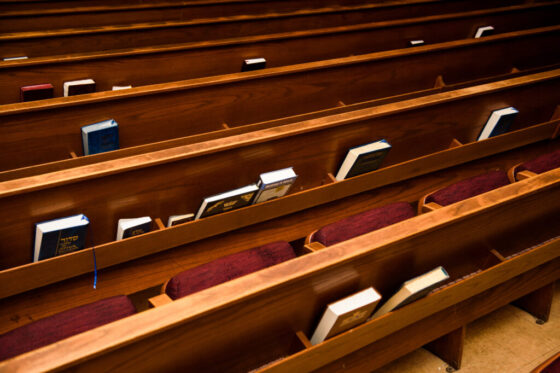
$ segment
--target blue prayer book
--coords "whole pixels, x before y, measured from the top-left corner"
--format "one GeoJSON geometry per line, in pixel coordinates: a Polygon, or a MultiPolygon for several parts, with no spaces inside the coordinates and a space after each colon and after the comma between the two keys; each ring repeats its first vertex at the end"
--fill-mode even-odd
{"type": "Polygon", "coordinates": [[[36,224],[34,255],[33,260],[34,262],[56,256],[65,254],[83,249],[85,244],[85,238],[89,222],[88,218],[82,214],[41,222],[36,224]]]}
{"type": "Polygon", "coordinates": [[[119,142],[118,125],[114,118],[82,127],[82,136],[84,155],[96,154],[119,149],[119,142]]]}

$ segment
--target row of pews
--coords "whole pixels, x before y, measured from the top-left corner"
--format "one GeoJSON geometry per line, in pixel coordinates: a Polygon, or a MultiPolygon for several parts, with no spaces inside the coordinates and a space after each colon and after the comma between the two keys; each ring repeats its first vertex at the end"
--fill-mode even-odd
{"type": "Polygon", "coordinates": [[[467,323],[512,302],[544,321],[549,317],[554,284],[560,277],[560,168],[525,175],[521,180],[438,209],[418,208],[418,201],[436,189],[495,170],[504,170],[560,149],[560,67],[558,1],[387,0],[373,4],[360,0],[299,1],[253,0],[144,1],[140,0],[0,0],[0,58],[29,57],[0,62],[0,317],[0,334],[6,335],[72,309],[122,295],[135,306],[129,316],[0,362],[0,372],[67,370],[77,371],[354,372],[372,371],[423,345],[458,370],[467,323]],[[449,273],[452,281],[420,300],[313,346],[308,341],[327,304],[372,285],[387,300],[404,281],[442,265],[449,273]],[[161,301],[161,286],[178,273],[279,240],[292,244],[296,258],[172,301],[161,301]],[[292,166],[299,177],[287,196],[168,228],[161,223],[171,215],[197,211],[203,198],[255,182],[261,173],[292,166]],[[425,213],[328,247],[307,244],[306,236],[323,226],[393,202],[406,202],[425,213]],[[34,229],[38,222],[84,213],[91,220],[85,250],[33,263],[34,229]],[[342,181],[333,178],[349,147],[385,138],[393,146],[380,169],[342,181]],[[80,127],[112,118],[119,123],[120,150],[83,157],[80,127]],[[513,105],[519,113],[509,132],[483,141],[475,141],[491,111],[513,105]],[[114,242],[118,219],[150,215],[154,220],[152,232],[114,242]],[[20,87],[48,82],[55,86],[55,98],[19,103],[20,87]],[[62,98],[63,81],[94,78],[98,92],[62,98]],[[243,59],[266,57],[266,69],[241,73],[243,59]],[[474,39],[477,27],[493,25],[496,34],[474,39]],[[409,40],[424,39],[425,45],[408,48],[409,40]],[[113,85],[133,85],[129,90],[110,91],[113,85]]]}

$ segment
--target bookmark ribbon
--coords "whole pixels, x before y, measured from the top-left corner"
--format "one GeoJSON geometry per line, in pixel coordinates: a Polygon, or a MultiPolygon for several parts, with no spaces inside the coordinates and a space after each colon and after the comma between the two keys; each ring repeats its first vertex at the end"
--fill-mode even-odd
{"type": "Polygon", "coordinates": [[[94,274],[93,289],[96,289],[97,281],[97,272],[96,257],[95,250],[96,249],[92,248],[93,257],[94,269],[94,274]]]}

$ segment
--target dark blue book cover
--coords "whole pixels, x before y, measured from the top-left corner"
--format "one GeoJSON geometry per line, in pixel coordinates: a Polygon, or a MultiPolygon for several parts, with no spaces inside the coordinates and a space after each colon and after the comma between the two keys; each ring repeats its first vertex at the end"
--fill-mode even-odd
{"type": "Polygon", "coordinates": [[[119,149],[119,140],[118,125],[116,121],[112,119],[109,120],[82,127],[82,135],[84,155],[96,154],[119,149]]]}
{"type": "Polygon", "coordinates": [[[123,231],[123,239],[143,234],[151,231],[152,222],[150,221],[145,223],[128,228],[123,231]]]}
{"type": "Polygon", "coordinates": [[[500,135],[507,132],[519,112],[513,107],[506,107],[506,108],[495,110],[491,113],[487,121],[483,127],[477,139],[478,141],[481,140],[500,135]]]}
{"type": "Polygon", "coordinates": [[[371,143],[350,148],[336,176],[336,180],[340,181],[345,179],[375,170],[379,168],[383,160],[391,148],[391,145],[384,139],[382,139],[371,143]]]}
{"type": "Polygon", "coordinates": [[[80,214],[75,216],[47,221],[36,224],[35,248],[34,257],[34,261],[41,260],[77,251],[84,249],[86,234],[89,224],[89,220],[84,215],[80,214]]]}

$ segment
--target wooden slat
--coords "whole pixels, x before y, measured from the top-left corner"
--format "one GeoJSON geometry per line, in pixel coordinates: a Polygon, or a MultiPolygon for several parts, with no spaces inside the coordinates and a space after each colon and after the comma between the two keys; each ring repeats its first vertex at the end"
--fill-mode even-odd
{"type": "MultiPolygon", "coordinates": [[[[377,18],[379,10],[369,5],[334,9],[330,11],[308,10],[289,13],[227,17],[223,19],[212,19],[176,22],[147,23],[122,26],[107,26],[92,28],[10,33],[0,35],[0,41],[3,45],[1,57],[19,56],[23,55],[33,57],[136,47],[140,47],[221,39],[234,35],[245,36],[307,30],[316,28],[340,26],[379,21],[380,27],[385,22],[396,26],[394,21],[381,21],[377,18]]],[[[523,6],[513,6],[503,11],[511,13],[493,21],[502,32],[519,30],[548,25],[558,24],[554,15],[558,5],[550,3],[548,12],[538,12],[538,5],[532,10],[523,6]],[[518,13],[518,9],[525,9],[522,14],[518,13]]],[[[476,25],[470,24],[468,30],[463,32],[461,38],[470,38],[476,29],[476,25]]]]}
{"type": "MultiPolygon", "coordinates": [[[[44,3],[40,9],[22,10],[17,10],[19,4],[14,4],[10,10],[3,11],[5,7],[0,2],[0,32],[19,32],[80,27],[85,27],[128,24],[146,22],[177,21],[214,17],[218,15],[224,17],[239,15],[293,12],[297,10],[360,5],[367,4],[366,0],[331,0],[318,2],[311,0],[271,0],[267,1],[239,0],[234,2],[214,1],[192,1],[147,3],[131,5],[120,2],[103,5],[99,2],[94,6],[80,7],[71,2],[72,7],[45,9],[45,5],[49,7],[54,7],[53,2],[44,3]]],[[[379,9],[379,20],[401,17],[420,12],[426,15],[455,11],[501,6],[503,3],[499,1],[456,1],[449,3],[441,1],[425,0],[391,1],[381,3],[375,3],[375,7],[379,9]]]]}

